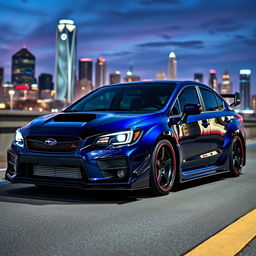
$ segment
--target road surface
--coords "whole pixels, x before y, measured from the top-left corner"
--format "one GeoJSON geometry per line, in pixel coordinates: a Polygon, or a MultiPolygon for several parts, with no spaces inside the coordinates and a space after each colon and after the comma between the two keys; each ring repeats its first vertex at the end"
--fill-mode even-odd
{"type": "MultiPolygon", "coordinates": [[[[150,197],[144,192],[129,193],[111,192],[91,192],[68,190],[69,191],[52,189],[47,191],[41,190],[31,185],[17,184],[0,184],[0,255],[12,255],[121,255],[181,255],[202,242],[250,211],[256,208],[256,145],[248,146],[247,164],[243,170],[243,174],[237,178],[232,178],[222,175],[180,185],[177,189],[166,196],[160,197],[150,197]]],[[[255,249],[255,242],[251,242],[253,248],[249,248],[249,252],[255,249]]]]}

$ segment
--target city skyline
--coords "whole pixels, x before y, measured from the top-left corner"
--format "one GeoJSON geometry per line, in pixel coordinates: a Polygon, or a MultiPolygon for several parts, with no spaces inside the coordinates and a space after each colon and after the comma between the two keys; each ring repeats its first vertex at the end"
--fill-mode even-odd
{"type": "Polygon", "coordinates": [[[166,64],[169,52],[173,50],[179,59],[178,72],[178,80],[193,80],[193,73],[203,73],[207,82],[209,69],[216,69],[219,81],[225,69],[229,71],[235,90],[239,90],[239,69],[252,69],[251,81],[252,85],[252,92],[255,93],[255,52],[253,48],[256,42],[256,23],[254,17],[256,3],[250,0],[242,1],[215,1],[205,3],[205,1],[193,1],[193,3],[186,3],[176,0],[165,1],[139,0],[122,3],[113,0],[110,5],[103,1],[75,1],[74,5],[66,1],[61,1],[61,6],[54,2],[49,10],[49,0],[41,2],[32,0],[22,1],[14,0],[10,2],[0,1],[2,13],[1,19],[2,29],[6,34],[0,45],[0,52],[1,56],[0,65],[5,67],[5,81],[10,81],[10,75],[11,55],[24,45],[37,57],[36,78],[41,73],[54,73],[55,45],[55,30],[59,19],[66,18],[74,19],[78,29],[78,50],[77,63],[79,58],[91,58],[95,60],[99,57],[105,57],[108,62],[108,70],[107,75],[115,70],[120,70],[122,74],[126,73],[129,64],[133,65],[135,72],[144,79],[155,78],[156,72],[161,71],[167,72],[166,64]],[[22,13],[22,19],[13,19],[18,13],[22,13]]]}

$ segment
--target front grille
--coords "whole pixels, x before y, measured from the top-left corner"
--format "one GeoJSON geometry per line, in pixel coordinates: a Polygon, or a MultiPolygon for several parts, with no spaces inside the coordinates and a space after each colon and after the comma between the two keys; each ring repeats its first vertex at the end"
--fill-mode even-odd
{"type": "Polygon", "coordinates": [[[50,177],[65,178],[80,179],[82,178],[80,168],[78,167],[60,167],[48,166],[34,165],[33,168],[33,175],[37,176],[50,177]]]}
{"type": "Polygon", "coordinates": [[[29,136],[25,139],[26,143],[27,150],[34,152],[58,153],[73,153],[78,147],[81,141],[81,139],[77,137],[70,137],[50,136],[29,136]],[[45,141],[50,138],[51,139],[55,139],[57,142],[57,144],[53,146],[46,145],[45,141]]]}

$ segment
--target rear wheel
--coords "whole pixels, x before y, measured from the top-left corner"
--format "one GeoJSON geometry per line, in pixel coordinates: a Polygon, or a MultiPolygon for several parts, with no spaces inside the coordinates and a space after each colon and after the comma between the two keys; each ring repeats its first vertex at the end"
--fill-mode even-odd
{"type": "Polygon", "coordinates": [[[244,160],[244,146],[242,141],[240,137],[236,136],[235,137],[232,142],[230,156],[230,172],[232,176],[239,176],[242,170],[242,168],[244,160]]]}
{"type": "Polygon", "coordinates": [[[174,149],[171,143],[167,140],[161,140],[156,146],[153,152],[151,160],[150,184],[151,192],[155,195],[167,195],[173,186],[175,180],[176,174],[176,158],[174,149]]]}

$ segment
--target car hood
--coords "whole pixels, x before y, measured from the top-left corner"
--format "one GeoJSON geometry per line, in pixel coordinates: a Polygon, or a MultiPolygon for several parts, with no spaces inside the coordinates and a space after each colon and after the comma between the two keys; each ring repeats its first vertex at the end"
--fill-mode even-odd
{"type": "Polygon", "coordinates": [[[156,115],[155,113],[142,113],[138,114],[128,113],[122,113],[118,112],[114,113],[91,112],[83,113],[66,113],[62,112],[57,114],[52,114],[36,118],[29,124],[23,128],[25,133],[29,134],[52,135],[76,135],[82,137],[86,137],[109,132],[121,130],[128,129],[142,121],[143,121],[156,115]]]}

